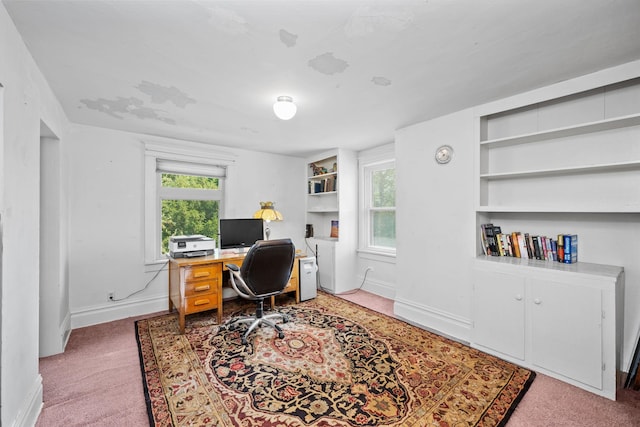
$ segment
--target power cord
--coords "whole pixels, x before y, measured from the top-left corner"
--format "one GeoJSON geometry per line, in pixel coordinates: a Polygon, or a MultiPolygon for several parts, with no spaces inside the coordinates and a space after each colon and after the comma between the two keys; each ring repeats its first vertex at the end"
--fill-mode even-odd
{"type": "Polygon", "coordinates": [[[116,302],[125,300],[147,289],[151,283],[152,282],[157,278],[161,271],[165,270],[165,268],[169,264],[169,260],[167,260],[160,268],[150,280],[146,283],[144,287],[122,298],[115,298],[112,294],[109,299],[109,300],[113,302],[116,302]]]}
{"type": "MultiPolygon", "coordinates": [[[[348,295],[353,294],[361,290],[364,285],[369,271],[373,270],[371,267],[367,267],[361,285],[356,289],[338,294],[336,295],[348,295]]],[[[319,269],[319,264],[317,252],[317,244],[315,250],[309,245],[308,238],[305,238],[305,244],[309,249],[316,259],[316,263],[319,269]]],[[[320,276],[318,272],[316,272],[316,278],[317,288],[325,292],[332,293],[329,289],[323,287],[320,281],[320,276]]]]}
{"type": "Polygon", "coordinates": [[[371,267],[368,267],[365,272],[361,285],[356,289],[337,294],[338,295],[349,295],[354,294],[362,290],[362,288],[365,282],[369,271],[373,270],[372,269],[371,267]]]}

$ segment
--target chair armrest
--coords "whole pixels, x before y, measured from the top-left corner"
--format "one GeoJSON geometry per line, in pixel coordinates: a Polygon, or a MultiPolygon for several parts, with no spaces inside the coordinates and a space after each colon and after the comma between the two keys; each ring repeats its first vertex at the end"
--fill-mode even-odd
{"type": "Polygon", "coordinates": [[[226,264],[226,267],[230,270],[237,272],[241,269],[236,265],[234,264],[226,264]]]}

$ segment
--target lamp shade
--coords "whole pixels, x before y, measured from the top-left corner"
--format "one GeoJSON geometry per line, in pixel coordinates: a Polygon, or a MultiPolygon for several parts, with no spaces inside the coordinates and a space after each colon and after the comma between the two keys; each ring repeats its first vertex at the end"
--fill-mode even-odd
{"type": "Polygon", "coordinates": [[[266,202],[260,202],[260,210],[256,211],[253,216],[255,218],[259,218],[265,221],[282,221],[283,217],[281,213],[274,209],[274,205],[273,202],[268,201],[266,202]]]}
{"type": "Polygon", "coordinates": [[[273,106],[274,114],[279,118],[283,120],[288,120],[295,116],[297,109],[296,105],[294,103],[292,98],[288,96],[279,96],[273,106]]]}

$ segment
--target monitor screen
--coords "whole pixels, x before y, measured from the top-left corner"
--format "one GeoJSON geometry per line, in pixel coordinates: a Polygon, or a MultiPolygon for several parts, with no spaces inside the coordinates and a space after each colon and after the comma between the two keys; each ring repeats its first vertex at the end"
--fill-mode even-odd
{"type": "Polygon", "coordinates": [[[252,246],[256,241],[264,239],[263,228],[263,220],[258,218],[248,218],[244,219],[220,219],[220,225],[219,229],[220,237],[220,249],[247,247],[252,246]]]}

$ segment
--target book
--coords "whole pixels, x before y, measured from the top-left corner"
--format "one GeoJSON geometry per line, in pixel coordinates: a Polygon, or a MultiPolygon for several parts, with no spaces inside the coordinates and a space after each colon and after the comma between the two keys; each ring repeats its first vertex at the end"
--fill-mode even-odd
{"type": "Polygon", "coordinates": [[[485,238],[486,242],[486,249],[487,247],[486,254],[488,255],[495,256],[499,256],[498,250],[496,245],[495,234],[496,227],[490,223],[488,224],[484,224],[481,226],[484,233],[485,238]]]}
{"type": "Polygon", "coordinates": [[[525,233],[525,240],[528,257],[533,260],[535,257],[533,243],[532,237],[529,233],[525,233]]]}
{"type": "Polygon", "coordinates": [[[575,235],[564,235],[564,241],[563,245],[564,253],[564,263],[570,264],[578,262],[578,252],[577,254],[578,248],[577,249],[578,241],[578,236],[574,234],[575,235]]]}
{"type": "Polygon", "coordinates": [[[493,229],[493,233],[494,239],[493,241],[494,245],[493,249],[494,251],[493,255],[498,256],[500,256],[499,248],[497,239],[497,235],[502,234],[502,231],[500,226],[495,226],[494,224],[493,229]]]}
{"type": "Polygon", "coordinates": [[[506,254],[504,246],[503,235],[502,233],[498,233],[495,237],[496,241],[496,245],[500,256],[506,256],[506,254]]]}
{"type": "Polygon", "coordinates": [[[518,248],[520,255],[521,258],[529,258],[528,254],[524,237],[521,232],[517,232],[516,235],[518,243],[518,248]]]}
{"type": "Polygon", "coordinates": [[[489,238],[487,235],[487,229],[489,228],[491,229],[490,233],[492,233],[493,228],[493,224],[481,224],[480,229],[481,244],[483,252],[486,255],[491,255],[491,247],[489,242],[489,238]]]}
{"type": "Polygon", "coordinates": [[[547,248],[546,255],[546,260],[550,260],[551,261],[553,260],[552,243],[552,239],[547,237],[546,240],[546,250],[547,248]]]}
{"type": "Polygon", "coordinates": [[[330,233],[330,237],[334,238],[338,238],[339,236],[339,221],[337,220],[332,220],[331,223],[330,233]]]}
{"type": "Polygon", "coordinates": [[[505,256],[511,257],[513,256],[512,247],[511,249],[510,235],[502,233],[503,246],[505,251],[505,256]]]}
{"type": "Polygon", "coordinates": [[[557,261],[557,241],[552,239],[550,239],[551,243],[552,256],[551,260],[553,261],[557,261]]]}
{"type": "Polygon", "coordinates": [[[539,236],[534,236],[533,239],[534,247],[535,259],[541,260],[540,244],[540,241],[539,236]]]}
{"type": "Polygon", "coordinates": [[[512,248],[514,255],[514,256],[519,258],[521,257],[520,248],[518,241],[517,233],[512,231],[511,236],[512,248]]]}
{"type": "Polygon", "coordinates": [[[563,248],[564,242],[564,235],[560,234],[557,237],[557,261],[560,262],[564,262],[564,246],[563,248]]]}

